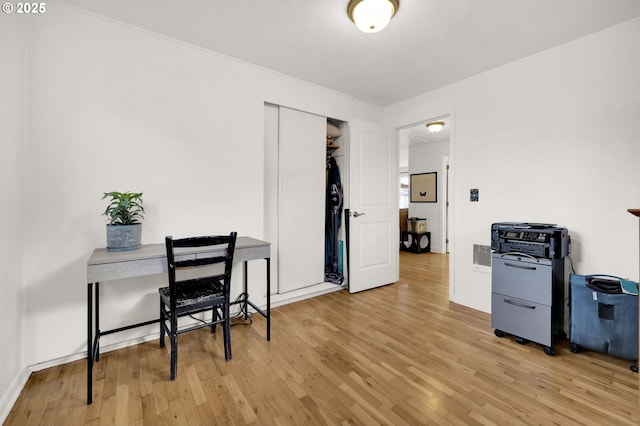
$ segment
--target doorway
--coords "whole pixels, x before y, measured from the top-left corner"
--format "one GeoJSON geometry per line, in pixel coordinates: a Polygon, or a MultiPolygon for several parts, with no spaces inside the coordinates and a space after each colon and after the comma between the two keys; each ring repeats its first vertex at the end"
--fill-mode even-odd
{"type": "Polygon", "coordinates": [[[444,115],[409,125],[398,129],[399,159],[399,181],[403,182],[413,174],[436,173],[437,179],[437,188],[436,201],[422,202],[418,200],[408,200],[408,216],[427,219],[427,231],[431,233],[431,251],[438,253],[449,253],[451,248],[450,239],[450,224],[451,204],[449,199],[451,147],[451,120],[450,115],[444,115]],[[436,121],[444,123],[444,127],[438,132],[430,132],[425,125],[436,121]]]}

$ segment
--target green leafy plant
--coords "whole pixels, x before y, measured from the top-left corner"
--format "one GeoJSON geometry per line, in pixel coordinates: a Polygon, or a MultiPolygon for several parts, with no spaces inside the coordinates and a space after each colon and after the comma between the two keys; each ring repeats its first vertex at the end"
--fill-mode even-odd
{"type": "Polygon", "coordinates": [[[101,199],[110,198],[109,203],[103,215],[107,216],[108,220],[111,225],[127,225],[140,223],[144,216],[144,209],[142,205],[142,192],[138,193],[130,192],[114,192],[105,192],[101,199]]]}

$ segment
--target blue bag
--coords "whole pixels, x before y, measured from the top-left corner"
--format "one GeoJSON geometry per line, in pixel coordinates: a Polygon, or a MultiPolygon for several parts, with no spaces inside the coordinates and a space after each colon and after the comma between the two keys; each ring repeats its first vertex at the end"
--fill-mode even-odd
{"type": "Polygon", "coordinates": [[[630,360],[638,360],[638,283],[610,275],[583,275],[571,274],[570,279],[570,307],[571,313],[570,336],[570,348],[571,352],[577,352],[582,348],[593,350],[630,360]]]}

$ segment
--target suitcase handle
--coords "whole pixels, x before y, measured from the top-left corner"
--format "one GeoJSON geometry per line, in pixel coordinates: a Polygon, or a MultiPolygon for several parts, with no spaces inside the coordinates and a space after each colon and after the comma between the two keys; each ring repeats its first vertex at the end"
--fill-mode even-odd
{"type": "Polygon", "coordinates": [[[586,286],[591,289],[602,293],[611,294],[622,294],[621,278],[615,276],[609,275],[590,275],[586,277],[586,286]]]}
{"type": "Polygon", "coordinates": [[[584,281],[584,285],[587,287],[600,292],[614,294],[624,294],[638,296],[638,283],[628,279],[619,277],[614,275],[600,274],[585,275],[571,274],[570,281],[579,280],[578,282],[584,281]],[[604,286],[598,286],[598,281],[603,282],[604,286]],[[612,287],[614,287],[614,291],[612,293],[612,287]],[[616,291],[619,286],[620,291],[616,291]],[[615,287],[615,283],[619,284],[615,287]]]}
{"type": "Polygon", "coordinates": [[[537,308],[533,305],[530,305],[516,302],[510,299],[504,298],[504,302],[516,306],[529,309],[533,309],[537,308]]]}

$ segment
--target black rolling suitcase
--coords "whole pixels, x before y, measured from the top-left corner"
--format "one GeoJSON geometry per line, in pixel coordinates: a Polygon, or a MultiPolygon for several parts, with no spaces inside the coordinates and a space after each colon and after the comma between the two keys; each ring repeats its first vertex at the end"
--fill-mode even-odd
{"type": "Polygon", "coordinates": [[[637,373],[638,347],[638,284],[632,281],[622,279],[618,277],[606,275],[583,275],[571,274],[570,279],[571,304],[570,351],[576,353],[583,349],[593,350],[636,362],[630,368],[637,373]]]}

